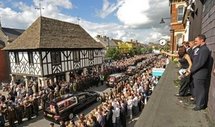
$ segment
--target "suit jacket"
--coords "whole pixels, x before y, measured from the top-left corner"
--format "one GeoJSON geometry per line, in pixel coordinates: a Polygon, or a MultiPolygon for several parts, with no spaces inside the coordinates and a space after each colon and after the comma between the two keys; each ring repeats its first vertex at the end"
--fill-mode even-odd
{"type": "Polygon", "coordinates": [[[187,50],[187,53],[190,57],[192,61],[192,59],[194,49],[190,48],[187,50]]]}
{"type": "Polygon", "coordinates": [[[209,69],[208,65],[210,62],[210,51],[206,45],[206,44],[203,45],[194,49],[193,51],[192,58],[193,62],[191,70],[191,75],[192,73],[193,78],[198,79],[207,79],[209,74],[209,69]]]}

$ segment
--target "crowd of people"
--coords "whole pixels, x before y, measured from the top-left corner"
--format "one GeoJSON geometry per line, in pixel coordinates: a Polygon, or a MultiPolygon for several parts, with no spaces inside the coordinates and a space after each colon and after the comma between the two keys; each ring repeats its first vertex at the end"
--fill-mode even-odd
{"type": "Polygon", "coordinates": [[[49,101],[64,94],[76,92],[85,90],[93,86],[98,86],[99,83],[103,84],[104,79],[105,81],[104,75],[108,75],[112,73],[125,71],[127,66],[131,64],[141,60],[146,57],[143,55],[139,55],[141,56],[136,56],[133,58],[129,58],[125,60],[128,62],[119,61],[113,62],[118,66],[105,66],[103,72],[101,73],[94,71],[85,75],[72,73],[70,74],[71,78],[70,82],[67,82],[64,80],[52,83],[48,81],[47,82],[47,86],[42,87],[38,87],[38,84],[35,82],[29,82],[27,89],[26,86],[25,82],[19,81],[18,81],[14,84],[10,84],[10,85],[7,90],[8,94],[6,95],[0,94],[0,127],[4,127],[5,123],[9,123],[9,126],[12,127],[16,125],[15,123],[21,124],[23,122],[23,118],[29,120],[39,115],[39,110],[41,109],[45,109],[46,105],[45,101],[49,101]],[[125,64],[120,64],[120,63],[124,63],[125,64]]]}
{"type": "Polygon", "coordinates": [[[176,57],[179,59],[179,63],[181,64],[181,67],[179,71],[180,77],[179,75],[180,82],[180,86],[179,93],[175,95],[180,97],[189,96],[191,95],[190,101],[194,101],[195,106],[192,110],[197,111],[202,110],[207,108],[209,90],[211,74],[213,63],[213,58],[211,57],[211,53],[206,44],[206,36],[201,34],[200,34],[194,40],[187,43],[183,43],[183,46],[179,47],[178,54],[171,54],[167,52],[163,51],[160,52],[163,53],[169,56],[176,57]]]}
{"type": "Polygon", "coordinates": [[[129,77],[130,78],[125,81],[118,82],[115,88],[110,90],[110,92],[106,92],[102,94],[102,104],[97,107],[87,115],[81,114],[78,116],[78,120],[74,122],[73,120],[64,122],[61,122],[61,127],[126,127],[128,121],[133,120],[133,118],[139,114],[142,110],[147,102],[148,99],[158,82],[159,78],[152,75],[152,68],[156,66],[156,67],[160,67],[162,68],[165,64],[165,60],[163,59],[158,59],[157,57],[153,57],[153,58],[147,60],[144,64],[141,69],[145,71],[139,71],[139,73],[138,73],[134,75],[129,77]]]}

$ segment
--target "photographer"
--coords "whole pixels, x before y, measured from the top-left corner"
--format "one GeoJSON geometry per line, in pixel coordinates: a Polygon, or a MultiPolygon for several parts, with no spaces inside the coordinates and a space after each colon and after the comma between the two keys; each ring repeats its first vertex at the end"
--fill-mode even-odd
{"type": "Polygon", "coordinates": [[[181,67],[179,71],[180,76],[178,77],[181,79],[180,82],[180,86],[179,93],[175,95],[178,96],[186,96],[190,94],[190,89],[189,85],[190,81],[190,70],[192,66],[192,62],[190,56],[188,55],[184,46],[180,46],[178,49],[178,54],[171,54],[166,52],[162,50],[161,49],[161,53],[165,54],[172,57],[179,58],[179,62],[181,65],[181,67]]]}

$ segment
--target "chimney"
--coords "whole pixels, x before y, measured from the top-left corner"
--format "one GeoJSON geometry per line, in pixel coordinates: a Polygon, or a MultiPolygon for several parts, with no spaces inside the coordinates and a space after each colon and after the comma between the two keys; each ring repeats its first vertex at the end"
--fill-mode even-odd
{"type": "Polygon", "coordinates": [[[101,36],[100,35],[96,35],[98,36],[96,37],[100,39],[101,36]]]}

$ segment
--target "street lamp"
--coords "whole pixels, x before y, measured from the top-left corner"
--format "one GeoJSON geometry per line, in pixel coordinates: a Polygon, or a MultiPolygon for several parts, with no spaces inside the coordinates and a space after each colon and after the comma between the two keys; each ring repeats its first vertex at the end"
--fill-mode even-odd
{"type": "Polygon", "coordinates": [[[170,19],[170,17],[165,17],[167,18],[161,18],[160,24],[164,24],[165,23],[165,19],[170,19]]]}
{"type": "MultiPolygon", "coordinates": [[[[174,42],[174,31],[175,33],[174,29],[171,28],[170,31],[171,41],[170,39],[171,45],[172,55],[174,52],[174,45],[175,47],[174,42]]],[[[166,18],[161,18],[160,24],[164,24],[165,23],[165,19],[171,20],[170,19],[172,18],[170,17],[164,17],[166,18]]],[[[173,59],[173,58],[172,57],[172,59],[173,59]]]]}

